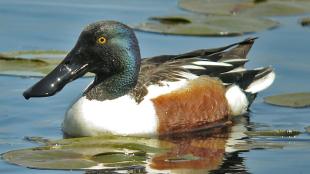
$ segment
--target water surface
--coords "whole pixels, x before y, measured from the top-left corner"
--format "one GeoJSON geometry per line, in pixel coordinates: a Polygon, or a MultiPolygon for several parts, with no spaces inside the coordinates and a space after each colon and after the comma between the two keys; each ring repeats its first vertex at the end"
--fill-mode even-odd
{"type": "MultiPolygon", "coordinates": [[[[292,17],[276,17],[272,18],[282,23],[279,28],[250,35],[224,38],[208,37],[190,37],[161,35],[141,32],[137,32],[142,54],[145,57],[161,54],[174,54],[200,48],[216,47],[239,41],[247,37],[259,36],[249,55],[250,61],[247,67],[252,68],[260,66],[273,65],[277,74],[277,78],[273,86],[260,94],[252,106],[248,122],[242,126],[248,129],[264,130],[269,129],[292,129],[303,131],[305,127],[310,125],[310,108],[296,109],[271,106],[263,103],[263,96],[287,92],[310,91],[310,78],[306,78],[310,71],[309,47],[310,43],[310,29],[301,27],[298,23],[300,16],[292,17]]],[[[176,8],[177,1],[155,0],[137,0],[127,1],[123,0],[87,1],[79,0],[63,1],[59,0],[51,1],[30,0],[26,1],[20,0],[1,0],[0,5],[0,51],[7,51],[37,49],[71,50],[83,26],[94,21],[109,19],[120,21],[130,25],[140,22],[150,16],[178,13],[186,13],[176,8]]],[[[48,98],[39,98],[26,101],[22,96],[22,92],[39,79],[1,76],[0,81],[0,152],[3,153],[10,150],[33,147],[38,145],[24,140],[24,136],[37,136],[52,139],[62,139],[62,134],[60,126],[66,109],[92,79],[80,79],[68,85],[58,95],[48,98]]],[[[310,140],[309,135],[304,133],[296,137],[283,138],[279,137],[266,139],[272,142],[280,142],[286,145],[284,149],[253,150],[228,153],[224,153],[214,173],[228,171],[237,173],[246,171],[250,173],[310,173],[308,162],[310,158],[310,140]]],[[[12,165],[0,160],[0,173],[67,173],[67,171],[45,170],[43,171],[12,165]]],[[[192,171],[190,167],[175,172],[178,173],[192,171]]],[[[71,171],[71,173],[84,173],[81,171],[71,171]]],[[[196,173],[202,173],[206,170],[197,170],[196,173]]]]}

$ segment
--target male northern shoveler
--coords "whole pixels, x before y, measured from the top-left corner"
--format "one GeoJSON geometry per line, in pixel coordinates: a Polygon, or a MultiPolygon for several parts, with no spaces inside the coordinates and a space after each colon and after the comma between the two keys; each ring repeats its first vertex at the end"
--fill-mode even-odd
{"type": "Polygon", "coordinates": [[[63,131],[67,134],[73,136],[94,136],[104,133],[109,133],[127,135],[153,134],[157,135],[175,132],[184,132],[203,127],[209,124],[224,120],[231,116],[244,114],[258,92],[265,89],[272,84],[275,77],[273,70],[269,67],[246,70],[243,65],[248,61],[246,56],[256,38],[252,38],[220,48],[198,50],[178,55],[163,55],[149,58],[141,59],[137,38],[131,28],[121,23],[113,21],[101,21],[89,25],[82,31],[76,44],[61,63],[51,72],[33,86],[24,92],[24,98],[51,96],[58,92],[68,83],[82,76],[89,71],[96,75],[94,80],[79,99],[67,110],[63,124],[63,131]]]}

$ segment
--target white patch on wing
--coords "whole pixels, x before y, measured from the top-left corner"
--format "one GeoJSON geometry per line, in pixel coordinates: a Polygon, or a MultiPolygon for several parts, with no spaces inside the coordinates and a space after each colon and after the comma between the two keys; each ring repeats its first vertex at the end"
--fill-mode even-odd
{"type": "MultiPolygon", "coordinates": [[[[188,80],[186,79],[181,79],[178,81],[174,82],[170,82],[164,81],[162,82],[163,86],[155,85],[150,85],[148,88],[148,93],[144,98],[145,100],[149,100],[157,97],[161,95],[167,94],[171,92],[181,88],[187,85],[188,80]]],[[[187,73],[190,74],[192,73],[187,73]]]]}
{"type": "MultiPolygon", "coordinates": [[[[161,95],[169,93],[186,85],[188,80],[186,79],[181,79],[180,81],[174,82],[162,82],[163,86],[155,85],[148,86],[148,93],[142,102],[138,104],[128,95],[112,100],[99,101],[95,100],[88,100],[85,96],[79,99],[67,112],[63,124],[63,131],[69,135],[78,136],[97,136],[101,134],[108,133],[123,135],[151,135],[157,133],[157,126],[158,122],[154,106],[151,100],[161,95]]],[[[188,75],[192,73],[184,73],[184,75],[188,75]]]]}
{"type": "Polygon", "coordinates": [[[273,71],[259,79],[254,81],[249,85],[245,91],[248,92],[252,93],[256,93],[261,91],[267,88],[272,84],[274,80],[276,75],[275,74],[273,71]]]}
{"type": "Polygon", "coordinates": [[[236,85],[231,85],[227,90],[225,95],[231,110],[232,114],[232,115],[236,116],[237,115],[241,115],[247,112],[247,110],[249,103],[245,94],[240,88],[240,87],[236,85]]]}
{"type": "Polygon", "coordinates": [[[223,74],[227,74],[232,73],[241,72],[248,71],[243,67],[237,67],[237,68],[230,70],[231,71],[220,73],[223,74]]]}
{"type": "Polygon", "coordinates": [[[189,69],[198,69],[205,70],[205,68],[201,66],[193,65],[185,65],[183,66],[182,67],[182,68],[189,69]]]}
{"type": "Polygon", "coordinates": [[[233,66],[231,64],[220,62],[205,61],[197,61],[193,62],[193,64],[203,66],[233,66]]]}
{"type": "Polygon", "coordinates": [[[246,62],[249,60],[247,59],[230,59],[222,61],[224,63],[228,63],[241,62],[246,62]]]}

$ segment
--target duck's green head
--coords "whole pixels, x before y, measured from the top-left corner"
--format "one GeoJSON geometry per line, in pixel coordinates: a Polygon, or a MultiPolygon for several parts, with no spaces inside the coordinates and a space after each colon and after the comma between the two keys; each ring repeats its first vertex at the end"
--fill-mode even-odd
{"type": "Polygon", "coordinates": [[[61,63],[51,72],[45,77],[38,82],[23,93],[24,97],[27,99],[31,97],[45,97],[54,95],[64,87],[68,83],[82,76],[88,72],[96,73],[96,84],[115,76],[123,76],[127,78],[126,82],[118,82],[130,89],[132,87],[136,84],[138,74],[140,67],[140,53],[137,39],[132,29],[121,23],[113,21],[100,21],[89,25],[82,31],[76,44],[61,63]]]}

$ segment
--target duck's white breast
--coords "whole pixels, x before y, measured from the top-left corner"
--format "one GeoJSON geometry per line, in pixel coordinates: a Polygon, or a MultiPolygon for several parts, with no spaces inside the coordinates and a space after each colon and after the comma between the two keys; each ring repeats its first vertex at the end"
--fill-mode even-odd
{"type": "Polygon", "coordinates": [[[115,134],[120,134],[124,135],[131,134],[150,134],[155,133],[157,126],[157,121],[155,115],[155,110],[152,105],[151,101],[145,101],[139,104],[139,105],[128,96],[127,95],[116,99],[112,101],[110,100],[100,101],[87,99],[85,96],[81,98],[68,110],[63,123],[63,131],[69,135],[82,136],[95,136],[107,132],[115,134]]]}
{"type": "Polygon", "coordinates": [[[152,99],[182,87],[187,84],[187,80],[181,80],[177,82],[164,83],[164,86],[152,85],[148,87],[148,94],[146,95],[141,103],[137,104],[131,96],[126,95],[113,100],[97,101],[99,100],[90,100],[83,96],[70,107],[65,116],[63,124],[63,131],[67,134],[73,136],[96,136],[105,133],[110,133],[124,135],[151,135],[157,133],[158,121],[152,99]]]}

